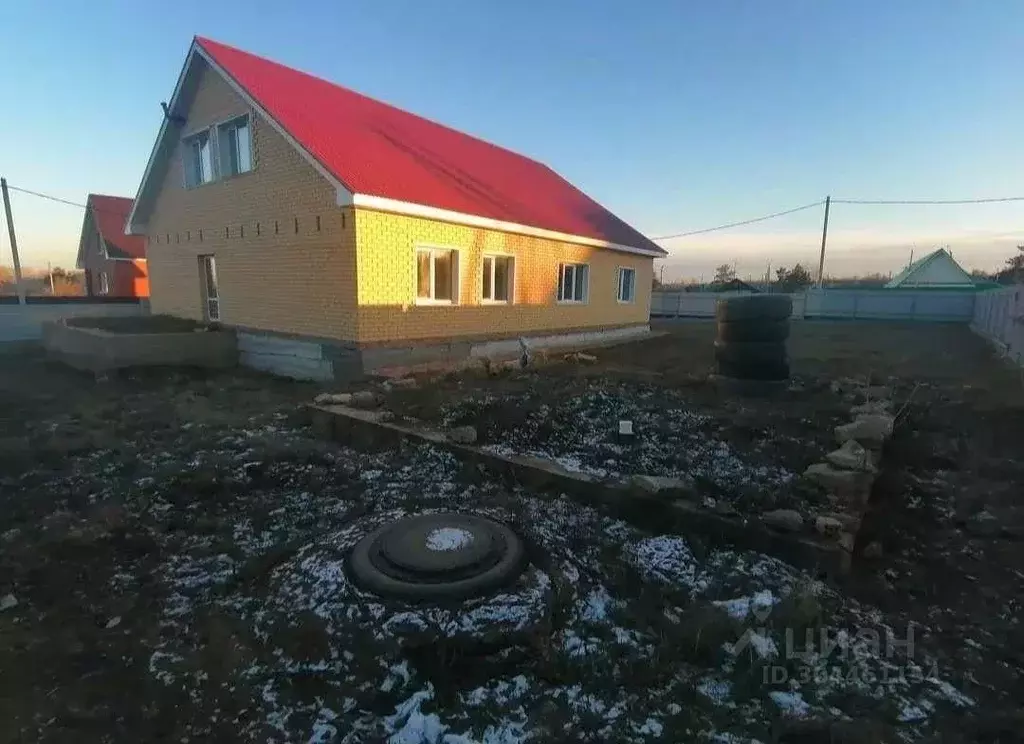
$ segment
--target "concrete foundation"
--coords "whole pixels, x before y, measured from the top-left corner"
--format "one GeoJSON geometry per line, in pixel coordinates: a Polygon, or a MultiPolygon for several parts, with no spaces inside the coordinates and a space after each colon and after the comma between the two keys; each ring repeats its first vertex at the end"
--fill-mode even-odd
{"type": "MultiPolygon", "coordinates": [[[[290,378],[320,381],[346,381],[369,375],[386,374],[398,368],[404,372],[432,368],[458,368],[481,358],[506,359],[518,357],[521,353],[519,338],[492,340],[452,340],[443,342],[367,347],[324,339],[290,337],[269,333],[239,330],[238,335],[239,361],[242,365],[290,378]]],[[[621,343],[643,337],[651,332],[648,324],[637,326],[559,334],[537,335],[523,337],[531,349],[584,348],[621,343]]]]}
{"type": "Polygon", "coordinates": [[[201,330],[185,332],[141,333],[120,333],[85,327],[75,327],[63,319],[44,324],[42,341],[48,355],[76,368],[97,372],[121,368],[144,366],[192,366],[208,368],[227,368],[237,365],[237,352],[234,332],[201,330]]]}

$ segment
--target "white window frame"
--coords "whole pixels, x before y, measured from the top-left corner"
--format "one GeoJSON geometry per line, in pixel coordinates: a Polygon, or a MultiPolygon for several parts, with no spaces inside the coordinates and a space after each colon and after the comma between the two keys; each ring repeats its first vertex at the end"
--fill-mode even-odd
{"type": "Polygon", "coordinates": [[[252,111],[217,121],[189,132],[181,137],[183,187],[190,190],[229,178],[235,178],[255,171],[257,167],[257,160],[254,146],[254,128],[255,118],[252,111]],[[221,130],[245,119],[247,126],[249,145],[250,169],[233,175],[224,166],[224,155],[220,140],[221,130]],[[209,139],[211,156],[211,172],[209,180],[194,184],[189,183],[189,172],[191,156],[191,142],[204,135],[209,139]]]}
{"type": "Polygon", "coordinates": [[[101,295],[108,295],[110,291],[109,274],[102,270],[99,274],[99,288],[98,293],[101,295]]]}
{"type": "MultiPolygon", "coordinates": [[[[253,171],[255,167],[253,148],[252,125],[252,118],[248,112],[219,123],[215,125],[217,152],[219,160],[219,170],[220,178],[224,179],[237,177],[253,171]],[[231,141],[228,131],[232,129],[237,130],[242,122],[246,125],[249,162],[249,169],[235,173],[231,171],[231,154],[228,148],[231,141]]],[[[236,157],[240,154],[236,152],[236,157]]]]}
{"type": "Polygon", "coordinates": [[[617,268],[616,274],[617,280],[616,297],[618,304],[635,304],[636,298],[636,268],[621,266],[617,268]],[[628,298],[623,298],[623,279],[627,272],[632,273],[632,295],[628,298]]]}
{"type": "Polygon", "coordinates": [[[214,127],[207,127],[190,133],[182,138],[182,171],[184,188],[189,190],[202,187],[218,180],[217,155],[217,146],[214,127]],[[195,183],[190,182],[190,172],[194,171],[193,150],[193,143],[205,135],[209,144],[210,152],[210,171],[209,178],[195,183]]]}
{"type": "Polygon", "coordinates": [[[413,292],[416,304],[421,305],[458,305],[461,285],[461,269],[460,252],[458,248],[450,246],[424,245],[417,245],[414,250],[413,271],[413,292]],[[451,299],[436,299],[433,295],[435,291],[435,255],[449,253],[453,256],[451,299]],[[418,294],[418,278],[419,256],[422,251],[431,255],[429,285],[432,297],[422,299],[418,294]]]}
{"type": "Polygon", "coordinates": [[[515,293],[516,263],[515,256],[511,254],[493,253],[486,253],[481,258],[481,304],[508,305],[514,304],[515,293]],[[508,299],[495,299],[494,294],[496,267],[495,260],[509,260],[510,267],[507,290],[508,294],[508,299]],[[483,273],[487,258],[491,260],[490,279],[491,297],[484,296],[483,273]]]}
{"type": "Polygon", "coordinates": [[[219,282],[217,274],[216,256],[212,254],[201,254],[197,256],[199,269],[201,296],[203,304],[203,317],[208,322],[217,322],[221,320],[220,306],[221,302],[219,294],[219,282]],[[209,275],[213,277],[212,288],[208,280],[207,261],[210,267],[209,275]]]}
{"type": "Polygon", "coordinates": [[[580,305],[587,304],[589,300],[590,272],[590,265],[586,263],[560,262],[558,268],[556,298],[558,304],[575,305],[580,305]],[[572,269],[573,273],[573,280],[572,285],[575,295],[576,279],[576,274],[582,267],[586,272],[586,280],[583,286],[583,296],[579,298],[573,297],[568,299],[563,296],[564,280],[564,274],[566,270],[572,269]]]}

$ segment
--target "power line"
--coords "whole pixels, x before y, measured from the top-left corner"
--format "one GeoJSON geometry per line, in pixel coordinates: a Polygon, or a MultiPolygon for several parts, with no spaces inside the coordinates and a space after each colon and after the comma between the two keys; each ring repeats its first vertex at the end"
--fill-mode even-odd
{"type": "Polygon", "coordinates": [[[19,192],[70,206],[86,209],[91,209],[96,212],[100,212],[110,214],[127,219],[128,214],[123,212],[97,208],[97,207],[75,202],[58,197],[11,185],[8,185],[9,190],[19,192]]]}
{"type": "Polygon", "coordinates": [[[859,205],[955,205],[1012,202],[1024,201],[1024,196],[971,199],[943,200],[879,200],[857,199],[832,199],[832,203],[837,203],[859,205]]]}
{"type": "Polygon", "coordinates": [[[653,237],[652,240],[665,240],[707,233],[720,230],[747,225],[772,219],[784,216],[802,211],[822,205],[825,202],[822,200],[791,209],[774,213],[760,217],[692,231],[653,237]]]}

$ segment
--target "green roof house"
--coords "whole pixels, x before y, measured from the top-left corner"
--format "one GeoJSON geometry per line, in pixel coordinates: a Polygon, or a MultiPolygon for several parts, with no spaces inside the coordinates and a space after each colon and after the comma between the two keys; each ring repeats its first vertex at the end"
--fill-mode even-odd
{"type": "Polygon", "coordinates": [[[971,275],[960,266],[946,249],[941,248],[912,263],[884,286],[888,289],[975,289],[975,283],[971,275]]]}

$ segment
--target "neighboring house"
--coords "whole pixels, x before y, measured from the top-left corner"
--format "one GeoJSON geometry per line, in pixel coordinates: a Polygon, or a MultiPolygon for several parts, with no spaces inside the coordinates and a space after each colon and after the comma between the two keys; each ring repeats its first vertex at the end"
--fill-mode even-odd
{"type": "Polygon", "coordinates": [[[938,249],[917,261],[913,262],[885,285],[885,289],[920,289],[924,288],[949,289],[975,289],[975,283],[971,275],[960,266],[946,249],[938,249]]]}
{"type": "Polygon", "coordinates": [[[750,284],[738,278],[733,278],[723,281],[710,283],[704,291],[718,293],[736,292],[753,293],[759,293],[761,290],[750,284]]]}
{"type": "Polygon", "coordinates": [[[94,194],[88,195],[76,263],[77,268],[85,270],[84,282],[87,296],[135,297],[149,297],[149,288],[144,237],[125,235],[125,226],[132,207],[132,199],[94,194]]]}
{"type": "Polygon", "coordinates": [[[433,347],[442,355],[469,353],[472,343],[498,339],[584,332],[640,332],[648,326],[654,258],[666,252],[539,162],[301,72],[216,42],[196,37],[186,58],[128,221],[130,234],[145,235],[152,276],[152,311],[213,320],[241,329],[317,341],[325,358],[345,353],[366,369],[386,363],[386,356],[365,351],[390,346],[416,347],[419,360],[430,357],[421,347],[433,347]]]}

